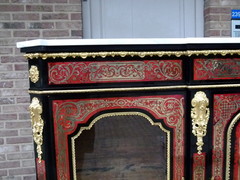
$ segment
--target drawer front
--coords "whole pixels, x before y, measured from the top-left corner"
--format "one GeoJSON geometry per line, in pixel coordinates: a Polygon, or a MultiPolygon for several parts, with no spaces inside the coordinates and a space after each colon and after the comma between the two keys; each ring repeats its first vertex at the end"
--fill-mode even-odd
{"type": "Polygon", "coordinates": [[[145,60],[141,61],[135,60],[130,61],[116,61],[112,62],[108,61],[90,62],[92,61],[72,62],[48,62],[48,81],[49,85],[75,84],[82,84],[103,83],[126,82],[136,82],[159,81],[178,81],[183,79],[182,66],[182,60],[145,60]]]}
{"type": "Polygon", "coordinates": [[[203,58],[201,59],[194,59],[194,80],[217,80],[236,79],[240,79],[240,58],[203,58]]]}

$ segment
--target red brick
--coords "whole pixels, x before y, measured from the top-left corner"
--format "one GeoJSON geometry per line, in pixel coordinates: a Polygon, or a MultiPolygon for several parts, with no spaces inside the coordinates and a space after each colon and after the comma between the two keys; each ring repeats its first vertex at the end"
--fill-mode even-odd
{"type": "Polygon", "coordinates": [[[24,175],[23,180],[36,180],[36,176],[34,175],[30,175],[32,176],[25,176],[24,175]]]}
{"type": "Polygon", "coordinates": [[[0,165],[0,169],[2,169],[15,168],[20,167],[20,162],[18,161],[9,161],[11,162],[7,161],[9,162],[1,162],[0,165]]]}
{"type": "Polygon", "coordinates": [[[12,54],[13,52],[13,48],[7,47],[0,47],[0,54],[12,54]]]}
{"type": "Polygon", "coordinates": [[[205,36],[207,37],[211,37],[216,36],[214,37],[218,36],[216,37],[220,36],[220,30],[209,30],[205,32],[205,36]]]}
{"type": "MultiPolygon", "coordinates": [[[[10,20],[11,19],[11,15],[6,13],[0,13],[0,20],[10,20]]],[[[1,12],[1,11],[0,10],[0,12],[1,12]]]]}
{"type": "Polygon", "coordinates": [[[223,14],[229,14],[231,12],[231,8],[229,7],[210,7],[206,10],[211,14],[213,13],[214,14],[220,14],[218,13],[223,14]]]}
{"type": "Polygon", "coordinates": [[[17,112],[26,112],[28,110],[29,106],[27,105],[13,105],[9,106],[4,106],[3,105],[2,110],[4,113],[17,112]]]}
{"type": "Polygon", "coordinates": [[[25,96],[29,95],[27,89],[2,89],[0,96],[25,96]]]}
{"type": "Polygon", "coordinates": [[[32,159],[34,157],[34,153],[32,152],[26,152],[28,153],[25,152],[23,153],[15,153],[7,154],[7,159],[10,160],[15,160],[28,159],[32,159]]]}
{"type": "Polygon", "coordinates": [[[51,5],[26,5],[26,11],[42,12],[53,12],[53,6],[51,5]]]}
{"type": "Polygon", "coordinates": [[[19,30],[21,31],[13,31],[13,37],[29,37],[33,39],[33,38],[37,38],[40,37],[40,31],[28,30],[29,31],[23,30],[19,30]]]}
{"type": "Polygon", "coordinates": [[[206,7],[211,6],[219,6],[220,4],[220,0],[205,0],[205,6],[208,6],[206,7]]]}
{"type": "Polygon", "coordinates": [[[220,2],[222,3],[219,5],[224,6],[239,6],[240,4],[239,0],[221,0],[220,2]]]}
{"type": "Polygon", "coordinates": [[[55,7],[55,11],[58,12],[81,12],[81,6],[79,5],[56,5],[55,7]]]}
{"type": "MultiPolygon", "coordinates": [[[[0,161],[6,161],[6,155],[4,154],[0,154],[0,161]]],[[[1,143],[0,142],[0,144],[1,144],[1,143]]]]}
{"type": "MultiPolygon", "coordinates": [[[[0,64],[0,72],[8,71],[12,71],[13,69],[12,65],[10,64],[0,64]]],[[[1,78],[1,74],[0,76],[1,78]]]]}
{"type": "Polygon", "coordinates": [[[10,31],[5,30],[4,31],[0,31],[0,37],[10,37],[11,35],[11,31],[9,30],[10,31]]]}
{"type": "Polygon", "coordinates": [[[22,167],[31,167],[35,166],[35,161],[33,160],[23,160],[22,163],[22,167]]]}
{"type": "Polygon", "coordinates": [[[22,81],[18,80],[17,79],[14,83],[15,87],[25,89],[29,88],[29,83],[28,79],[24,80],[24,78],[22,81]]]}
{"type": "MultiPolygon", "coordinates": [[[[34,150],[33,139],[31,144],[29,144],[21,145],[21,149],[23,152],[32,151],[34,150]]],[[[31,138],[32,140],[32,135],[31,138]]]]}
{"type": "Polygon", "coordinates": [[[27,23],[27,28],[30,29],[53,29],[54,27],[54,23],[52,22],[29,22],[31,23],[27,23]]]}
{"type": "Polygon", "coordinates": [[[69,4],[79,4],[77,5],[81,4],[81,0],[69,0],[69,4]]]}
{"type": "Polygon", "coordinates": [[[220,19],[220,15],[213,14],[215,15],[210,14],[210,15],[205,16],[204,20],[207,21],[219,21],[220,19]]]}
{"type": "Polygon", "coordinates": [[[21,136],[32,135],[33,131],[32,133],[32,129],[20,129],[20,134],[21,136]]]}
{"type": "Polygon", "coordinates": [[[79,21],[70,21],[72,22],[67,21],[65,22],[56,22],[56,28],[59,29],[79,29],[77,30],[82,29],[82,23],[79,21]]]}
{"type": "Polygon", "coordinates": [[[25,27],[25,23],[23,22],[0,22],[0,28],[5,29],[24,29],[25,27]]]}
{"type": "Polygon", "coordinates": [[[9,144],[18,144],[27,143],[31,143],[32,141],[32,137],[12,137],[10,138],[6,138],[6,143],[9,144]]]}
{"type": "Polygon", "coordinates": [[[1,81],[0,84],[0,88],[12,88],[13,86],[13,81],[1,81]]]}
{"type": "Polygon", "coordinates": [[[28,113],[19,113],[19,120],[29,120],[30,118],[30,114],[28,113]]]}
{"type": "Polygon", "coordinates": [[[29,104],[30,102],[30,97],[28,96],[26,97],[17,97],[16,102],[17,100],[17,104],[21,103],[25,103],[29,104]]]}
{"type": "Polygon", "coordinates": [[[82,37],[83,33],[82,34],[82,30],[72,30],[71,32],[71,36],[73,36],[82,37]]]}
{"type": "Polygon", "coordinates": [[[13,16],[13,20],[19,20],[23,21],[24,19],[24,21],[31,20],[39,20],[40,18],[39,14],[33,13],[19,13],[11,15],[13,16]]]}
{"type": "Polygon", "coordinates": [[[1,73],[0,75],[0,78],[7,80],[8,79],[24,79],[28,78],[28,73],[26,72],[9,72],[5,73],[1,73]]]}
{"type": "Polygon", "coordinates": [[[0,129],[2,129],[6,126],[4,126],[5,123],[4,122],[0,122],[0,129]]]}
{"type": "Polygon", "coordinates": [[[18,136],[18,130],[1,130],[0,133],[0,137],[5,137],[14,136],[18,136]]]}
{"type": "Polygon", "coordinates": [[[25,62],[26,64],[26,59],[22,56],[1,56],[1,63],[12,63],[21,62],[25,62]]]}
{"type": "Polygon", "coordinates": [[[14,67],[15,70],[18,71],[27,71],[28,69],[28,65],[26,64],[15,64],[14,67]]]}
{"type": "MultiPolygon", "coordinates": [[[[23,41],[27,39],[23,38],[25,39],[21,38],[3,38],[1,39],[0,40],[0,46],[11,46],[15,47],[17,42],[23,41]]],[[[12,56],[12,54],[9,54],[9,56],[12,56]]]]}
{"type": "Polygon", "coordinates": [[[31,126],[31,122],[29,121],[23,121],[19,122],[8,122],[4,123],[7,125],[5,125],[7,129],[13,129],[26,128],[30,128],[31,126]]]}
{"type": "Polygon", "coordinates": [[[21,175],[30,174],[34,174],[35,172],[35,168],[18,168],[16,169],[10,169],[9,171],[9,175],[21,175]]]}
{"type": "Polygon", "coordinates": [[[9,3],[9,0],[1,0],[0,3],[9,3]]]}
{"type": "Polygon", "coordinates": [[[17,120],[17,114],[1,114],[0,119],[1,120],[8,120],[6,121],[13,120],[17,120]]]}
{"type": "Polygon", "coordinates": [[[0,81],[0,88],[12,88],[13,86],[13,81],[0,81]]]}
{"type": "MultiPolygon", "coordinates": [[[[14,50],[14,55],[17,56],[23,56],[23,54],[24,53],[20,52],[20,48],[17,48],[15,45],[14,50]]],[[[27,61],[26,60],[26,62],[27,62],[27,61]]]]}
{"type": "Polygon", "coordinates": [[[3,145],[5,146],[0,146],[0,153],[8,153],[15,152],[19,152],[20,149],[18,145],[3,145]]]}
{"type": "Polygon", "coordinates": [[[50,13],[46,14],[42,14],[42,20],[67,20],[69,18],[67,13],[53,13],[49,14],[50,13]]]}
{"type": "Polygon", "coordinates": [[[4,139],[2,138],[0,138],[0,145],[3,145],[4,143],[4,139]]]}
{"type": "Polygon", "coordinates": [[[69,35],[69,30],[43,30],[43,37],[68,37],[69,35]]]}
{"type": "Polygon", "coordinates": [[[212,22],[210,22],[209,25],[209,30],[218,30],[225,29],[229,29],[230,25],[230,22],[216,21],[212,22]]]}
{"type": "Polygon", "coordinates": [[[66,3],[69,1],[67,0],[41,0],[42,3],[66,3]]]}
{"type": "Polygon", "coordinates": [[[15,102],[14,98],[8,98],[2,97],[4,98],[0,98],[0,104],[3,105],[10,104],[14,104],[15,102]]]}
{"type": "Polygon", "coordinates": [[[39,0],[11,0],[12,3],[39,3],[39,0]]]}
{"type": "Polygon", "coordinates": [[[71,16],[71,20],[82,20],[82,14],[80,13],[72,13],[71,16]]]}
{"type": "Polygon", "coordinates": [[[231,35],[231,31],[229,30],[222,30],[221,32],[221,36],[228,37],[232,36],[231,35]]]}
{"type": "Polygon", "coordinates": [[[7,170],[0,170],[0,177],[7,176],[7,170]]]}
{"type": "Polygon", "coordinates": [[[24,5],[1,5],[0,3],[0,12],[4,12],[15,11],[13,12],[18,11],[24,11],[24,5]]]}
{"type": "Polygon", "coordinates": [[[230,21],[231,19],[231,15],[229,14],[225,15],[221,15],[220,18],[221,16],[220,20],[223,21],[230,21]]]}

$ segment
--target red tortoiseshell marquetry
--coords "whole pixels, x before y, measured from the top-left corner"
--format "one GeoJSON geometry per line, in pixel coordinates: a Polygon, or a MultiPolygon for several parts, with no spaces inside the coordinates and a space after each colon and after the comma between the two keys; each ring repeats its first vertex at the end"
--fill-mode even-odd
{"type": "Polygon", "coordinates": [[[110,61],[88,62],[48,62],[48,74],[49,84],[84,84],[95,83],[118,82],[133,82],[156,81],[163,81],[182,80],[182,60],[147,60],[143,61],[116,61],[112,62],[110,61]]]}
{"type": "Polygon", "coordinates": [[[237,180],[239,180],[240,178],[240,124],[239,122],[236,128],[235,135],[234,151],[234,163],[233,174],[234,178],[232,179],[237,180]]]}
{"type": "Polygon", "coordinates": [[[43,160],[40,161],[40,163],[38,158],[36,158],[36,162],[37,174],[37,179],[40,180],[46,180],[46,172],[45,161],[43,160]]]}
{"type": "Polygon", "coordinates": [[[240,93],[235,93],[237,94],[215,94],[214,97],[214,108],[213,129],[213,142],[212,163],[212,175],[214,178],[214,180],[222,180],[223,175],[223,171],[224,163],[223,165],[224,158],[224,154],[223,150],[224,150],[225,135],[227,126],[230,122],[232,119],[234,114],[240,110],[240,93]]]}
{"type": "Polygon", "coordinates": [[[194,153],[193,156],[193,180],[205,180],[206,168],[206,153],[200,153],[202,154],[194,153]]]}
{"type": "Polygon", "coordinates": [[[82,99],[60,100],[54,100],[53,103],[54,125],[55,142],[57,174],[59,180],[66,180],[70,179],[69,158],[69,148],[68,144],[67,137],[75,131],[78,124],[83,124],[88,122],[89,118],[97,113],[105,110],[124,109],[132,109],[130,108],[145,110],[153,115],[157,119],[163,119],[163,123],[170,128],[173,129],[173,141],[172,145],[173,157],[173,179],[180,180],[184,177],[184,123],[184,95],[159,95],[157,96],[151,96],[129,97],[106,98],[82,99]]]}
{"type": "Polygon", "coordinates": [[[194,80],[215,80],[234,79],[240,79],[240,58],[235,58],[215,59],[207,58],[205,59],[194,59],[194,80]]]}

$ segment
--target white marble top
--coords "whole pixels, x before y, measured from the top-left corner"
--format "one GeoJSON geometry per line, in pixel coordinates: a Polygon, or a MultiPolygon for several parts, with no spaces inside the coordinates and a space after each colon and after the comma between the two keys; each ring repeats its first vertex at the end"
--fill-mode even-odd
{"type": "Polygon", "coordinates": [[[20,48],[39,46],[64,46],[91,45],[138,45],[144,44],[149,45],[166,44],[170,45],[171,44],[207,44],[228,43],[240,43],[240,38],[146,38],[142,39],[47,39],[39,39],[20,42],[17,43],[17,47],[20,48]]]}

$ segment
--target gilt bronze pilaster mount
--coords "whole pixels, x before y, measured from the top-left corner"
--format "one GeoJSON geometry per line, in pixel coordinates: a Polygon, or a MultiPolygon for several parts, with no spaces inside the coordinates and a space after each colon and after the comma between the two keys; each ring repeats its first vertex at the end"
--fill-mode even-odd
{"type": "Polygon", "coordinates": [[[209,101],[206,95],[203,91],[198,91],[194,96],[194,97],[191,102],[192,107],[191,111],[192,125],[192,133],[197,137],[197,141],[196,145],[197,145],[198,154],[201,154],[202,152],[202,146],[204,145],[203,138],[207,133],[207,126],[209,118],[210,112],[209,108],[207,106],[209,105],[209,101]]]}
{"type": "Polygon", "coordinates": [[[30,111],[31,121],[32,125],[33,137],[34,141],[36,144],[37,151],[39,162],[40,164],[42,157],[42,147],[41,147],[43,143],[43,132],[44,122],[41,116],[43,109],[42,111],[42,106],[38,98],[34,97],[29,107],[30,111]]]}

